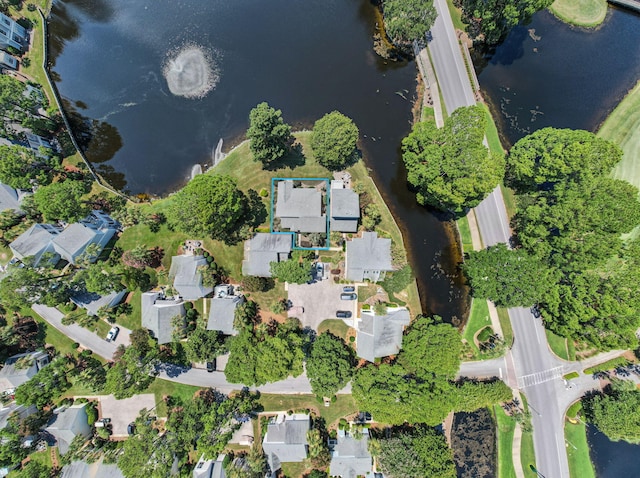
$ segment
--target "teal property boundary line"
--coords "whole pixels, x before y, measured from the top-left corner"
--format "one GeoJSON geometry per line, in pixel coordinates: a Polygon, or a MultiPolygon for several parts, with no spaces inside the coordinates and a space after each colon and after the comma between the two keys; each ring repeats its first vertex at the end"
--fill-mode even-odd
{"type": "Polygon", "coordinates": [[[327,178],[301,178],[297,177],[291,178],[286,178],[279,177],[275,178],[271,178],[270,215],[270,234],[290,235],[292,242],[292,249],[297,250],[330,250],[330,180],[327,178]],[[276,182],[287,180],[296,181],[324,181],[326,188],[326,203],[325,212],[326,222],[325,226],[326,244],[324,247],[301,247],[297,245],[296,239],[298,234],[294,231],[274,231],[274,223],[275,211],[274,207],[275,187],[276,182]]]}

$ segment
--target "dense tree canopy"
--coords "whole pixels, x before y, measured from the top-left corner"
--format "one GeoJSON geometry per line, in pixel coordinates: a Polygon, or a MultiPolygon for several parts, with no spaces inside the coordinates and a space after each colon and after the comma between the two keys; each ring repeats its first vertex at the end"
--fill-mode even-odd
{"type": "Polygon", "coordinates": [[[173,445],[167,435],[161,435],[150,418],[148,413],[144,413],[135,420],[135,434],[131,436],[124,442],[122,452],[118,459],[118,466],[126,478],[136,478],[143,476],[150,478],[164,478],[171,475],[171,470],[174,460],[173,445]]]}
{"type": "Polygon", "coordinates": [[[316,158],[320,164],[331,170],[337,170],[341,169],[350,162],[356,153],[356,145],[358,138],[359,132],[357,127],[350,118],[337,111],[334,111],[327,114],[315,122],[311,140],[311,146],[316,158]]]}
{"type": "Polygon", "coordinates": [[[310,381],[313,393],[320,397],[331,397],[348,383],[354,373],[355,360],[353,349],[347,346],[342,339],[326,331],[317,337],[313,343],[306,364],[307,375],[310,381]]]}
{"type": "Polygon", "coordinates": [[[281,111],[271,107],[265,102],[259,104],[251,110],[249,118],[250,122],[250,126],[247,132],[247,137],[250,142],[250,149],[253,154],[255,160],[259,161],[266,165],[281,158],[289,152],[293,141],[290,126],[283,121],[281,111]]]}
{"type": "Polygon", "coordinates": [[[88,214],[89,210],[88,204],[81,199],[83,195],[88,192],[84,183],[80,181],[67,180],[62,182],[57,182],[44,186],[39,187],[34,194],[33,199],[35,205],[40,212],[46,222],[53,222],[61,220],[70,223],[75,222],[88,214]]]}
{"type": "Polygon", "coordinates": [[[16,388],[15,395],[15,399],[18,404],[27,405],[36,405],[39,409],[50,404],[72,385],[67,379],[67,365],[64,358],[58,358],[40,370],[29,380],[16,388]]]}
{"type": "Polygon", "coordinates": [[[632,443],[640,443],[640,392],[632,382],[620,383],[613,382],[611,393],[605,394],[597,394],[589,398],[583,398],[584,409],[588,420],[613,441],[623,440],[632,443]]]}
{"type": "Polygon", "coordinates": [[[45,185],[51,183],[54,171],[59,167],[59,161],[57,157],[47,158],[38,158],[34,152],[27,148],[19,146],[12,146],[0,145],[0,182],[17,189],[31,189],[35,183],[41,185],[45,185]]]}
{"type": "Polygon", "coordinates": [[[114,359],[114,363],[109,369],[106,376],[105,392],[114,394],[117,399],[128,398],[147,389],[155,379],[155,377],[158,373],[157,368],[159,364],[158,353],[156,349],[147,350],[145,353],[134,346],[128,346],[123,353],[117,351],[114,359]]]}
{"type": "Polygon", "coordinates": [[[4,136],[15,133],[10,126],[15,123],[27,127],[33,126],[34,119],[38,116],[37,111],[38,105],[37,94],[27,94],[27,84],[9,75],[2,75],[0,78],[0,133],[4,136]]]}
{"type": "Polygon", "coordinates": [[[513,27],[519,24],[528,22],[534,13],[550,6],[553,0],[457,0],[462,7],[465,21],[470,24],[469,30],[472,36],[489,44],[495,44],[501,41],[513,27]]]}
{"type": "Polygon", "coordinates": [[[384,475],[393,478],[422,478],[426,477],[453,478],[457,477],[456,468],[453,461],[453,454],[446,441],[445,436],[431,428],[423,427],[417,427],[410,432],[405,430],[393,432],[390,437],[372,440],[371,448],[384,475]]]}
{"type": "Polygon", "coordinates": [[[222,334],[218,331],[208,330],[204,327],[197,327],[188,337],[187,341],[183,345],[188,359],[193,362],[205,362],[212,359],[225,352],[226,348],[222,334]]]}
{"type": "Polygon", "coordinates": [[[283,282],[287,282],[297,284],[303,284],[307,282],[311,279],[312,262],[308,260],[304,260],[290,259],[290,260],[279,262],[274,262],[270,263],[272,276],[283,282]]]}
{"type": "Polygon", "coordinates": [[[197,236],[205,236],[217,239],[227,239],[235,233],[241,226],[243,216],[246,211],[246,196],[237,189],[235,180],[228,176],[205,174],[198,175],[172,197],[167,213],[167,218],[176,228],[185,233],[197,236]]]}
{"type": "Polygon", "coordinates": [[[412,42],[416,40],[424,38],[425,34],[430,30],[436,18],[437,14],[432,0],[384,0],[382,3],[385,28],[387,34],[389,38],[395,45],[404,50],[409,50],[412,42]]]}
{"type": "Polygon", "coordinates": [[[110,268],[104,263],[95,263],[88,266],[76,274],[75,281],[83,283],[85,288],[88,292],[95,293],[102,295],[106,295],[123,289],[120,279],[120,275],[115,271],[110,268]]]}
{"type": "Polygon", "coordinates": [[[460,212],[469,207],[476,207],[497,185],[504,176],[504,159],[499,155],[491,154],[483,143],[486,118],[483,108],[477,106],[459,108],[446,120],[443,128],[438,129],[434,122],[421,122],[415,124],[411,133],[402,141],[403,157],[408,173],[408,182],[416,189],[417,201],[423,205],[428,205],[447,211],[460,212]]]}

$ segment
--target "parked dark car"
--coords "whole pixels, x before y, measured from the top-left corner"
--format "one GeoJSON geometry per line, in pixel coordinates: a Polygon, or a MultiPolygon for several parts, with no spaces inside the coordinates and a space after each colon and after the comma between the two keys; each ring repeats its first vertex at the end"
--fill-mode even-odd
{"type": "Polygon", "coordinates": [[[353,286],[344,286],[343,288],[343,292],[346,293],[350,293],[355,292],[355,287],[353,286]]]}
{"type": "Polygon", "coordinates": [[[349,311],[340,310],[336,312],[336,317],[339,318],[350,318],[352,317],[352,313],[353,312],[349,311]]]}
{"type": "Polygon", "coordinates": [[[356,300],[357,298],[357,294],[355,293],[343,293],[340,295],[340,299],[343,300],[356,300]]]}
{"type": "Polygon", "coordinates": [[[127,430],[128,435],[133,435],[135,432],[135,423],[133,422],[129,424],[128,423],[127,430]]]}
{"type": "Polygon", "coordinates": [[[541,313],[537,305],[535,305],[531,307],[531,312],[535,318],[539,318],[541,317],[541,313]]]}
{"type": "Polygon", "coordinates": [[[206,366],[207,372],[211,372],[209,373],[216,371],[217,367],[217,360],[215,359],[206,362],[206,366]]]}

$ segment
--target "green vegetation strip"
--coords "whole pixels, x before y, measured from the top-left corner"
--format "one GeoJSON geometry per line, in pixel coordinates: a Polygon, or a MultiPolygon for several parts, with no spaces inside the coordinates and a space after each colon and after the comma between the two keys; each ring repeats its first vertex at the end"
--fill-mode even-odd
{"type": "Polygon", "coordinates": [[[463,252],[467,253],[468,252],[473,251],[473,246],[471,233],[469,224],[467,216],[463,216],[456,221],[459,230],[460,240],[462,244],[463,252]]]}
{"type": "Polygon", "coordinates": [[[513,464],[512,446],[514,433],[516,422],[512,417],[508,416],[502,407],[498,405],[494,405],[493,409],[497,427],[497,440],[498,462],[498,478],[515,478],[516,476],[513,464]]]}
{"type": "Polygon", "coordinates": [[[606,0],[556,0],[549,8],[552,14],[566,23],[581,27],[594,27],[602,23],[606,17],[607,9],[607,4],[606,0]]]}
{"type": "Polygon", "coordinates": [[[584,373],[588,375],[600,372],[604,372],[613,369],[617,367],[623,367],[629,365],[631,362],[627,359],[623,357],[619,357],[610,360],[598,365],[585,369],[584,373]]]}
{"type": "Polygon", "coordinates": [[[487,121],[485,129],[485,134],[487,138],[487,142],[489,146],[490,151],[496,154],[504,156],[505,152],[501,142],[497,128],[492,115],[487,105],[483,103],[479,103],[485,112],[485,114],[487,121]]]}
{"type": "Polygon", "coordinates": [[[485,299],[473,299],[470,312],[469,319],[464,331],[463,337],[471,347],[474,352],[474,359],[477,359],[479,355],[479,351],[475,343],[474,338],[475,334],[480,330],[491,324],[487,302],[485,299]]]}
{"type": "MultiPolygon", "coordinates": [[[[521,449],[521,453],[520,457],[525,476],[535,476],[535,473],[531,471],[530,465],[535,466],[535,455],[532,431],[522,431],[521,449]]],[[[528,407],[527,401],[524,395],[521,395],[522,401],[522,406],[525,411],[528,407]]]]}
{"type": "Polygon", "coordinates": [[[580,422],[576,424],[565,422],[565,439],[568,445],[567,450],[570,474],[571,478],[595,478],[595,473],[594,468],[590,459],[589,451],[589,447],[586,435],[586,427],[584,423],[580,422]]]}
{"type": "Polygon", "coordinates": [[[574,379],[579,377],[579,376],[578,372],[572,372],[563,376],[563,379],[568,380],[574,379]]]}
{"type": "Polygon", "coordinates": [[[509,347],[512,345],[514,338],[513,331],[507,308],[498,307],[496,308],[504,337],[503,338],[506,346],[509,347]]]}
{"type": "Polygon", "coordinates": [[[564,360],[574,360],[569,355],[567,344],[567,339],[559,336],[547,329],[545,329],[546,334],[549,345],[554,354],[564,360]]]}

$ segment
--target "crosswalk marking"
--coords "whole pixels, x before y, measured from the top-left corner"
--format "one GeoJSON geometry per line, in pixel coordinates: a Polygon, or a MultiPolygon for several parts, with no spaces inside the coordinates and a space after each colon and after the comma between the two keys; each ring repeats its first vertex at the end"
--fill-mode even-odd
{"type": "Polygon", "coordinates": [[[518,388],[524,388],[536,385],[562,377],[562,366],[558,366],[550,369],[522,376],[517,378],[518,384],[518,388]]]}

